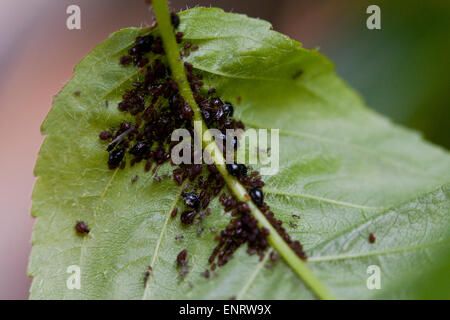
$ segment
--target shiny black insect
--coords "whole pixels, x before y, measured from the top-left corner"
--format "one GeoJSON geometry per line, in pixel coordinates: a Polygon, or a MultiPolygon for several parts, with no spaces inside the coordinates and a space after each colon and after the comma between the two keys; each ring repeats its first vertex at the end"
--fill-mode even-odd
{"type": "Polygon", "coordinates": [[[224,113],[227,117],[232,117],[234,112],[234,109],[231,103],[227,102],[225,102],[223,107],[222,109],[224,113]]]}
{"type": "Polygon", "coordinates": [[[255,203],[258,206],[262,206],[264,198],[263,192],[258,188],[252,188],[249,193],[252,199],[255,203]]]}
{"type": "Polygon", "coordinates": [[[223,108],[219,108],[216,112],[214,118],[214,120],[219,121],[221,121],[224,117],[225,114],[224,113],[223,108]]]}
{"type": "Polygon", "coordinates": [[[125,149],[123,148],[119,149],[117,149],[112,151],[109,156],[108,161],[110,168],[115,168],[120,165],[120,164],[124,157],[125,153],[125,149]]]}
{"type": "Polygon", "coordinates": [[[227,164],[226,167],[228,172],[232,175],[236,177],[241,177],[247,175],[247,167],[243,164],[238,164],[232,163],[234,164],[227,164]]]}
{"type": "Polygon", "coordinates": [[[197,194],[193,193],[184,193],[183,191],[182,196],[184,201],[186,205],[192,208],[197,208],[200,204],[200,200],[197,194]]]}
{"type": "Polygon", "coordinates": [[[78,233],[83,234],[87,234],[89,233],[89,229],[86,223],[82,221],[78,221],[75,226],[75,229],[78,233]]]}
{"type": "Polygon", "coordinates": [[[180,23],[180,19],[177,13],[172,12],[170,16],[171,20],[171,22],[174,28],[177,29],[180,23]]]}
{"type": "Polygon", "coordinates": [[[204,109],[203,108],[202,113],[203,117],[206,123],[209,124],[210,124],[212,119],[211,118],[211,114],[208,110],[204,109]]]}
{"type": "Polygon", "coordinates": [[[140,158],[144,157],[149,150],[149,146],[146,142],[142,142],[143,141],[136,143],[136,145],[128,152],[131,154],[139,158],[140,158]]]}

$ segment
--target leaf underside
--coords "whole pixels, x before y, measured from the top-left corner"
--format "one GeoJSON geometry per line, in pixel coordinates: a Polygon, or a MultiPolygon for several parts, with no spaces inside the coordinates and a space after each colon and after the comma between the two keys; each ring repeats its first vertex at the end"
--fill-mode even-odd
{"type": "MultiPolygon", "coordinates": [[[[432,269],[450,250],[449,196],[450,192],[450,157],[446,151],[423,141],[419,134],[395,125],[366,108],[360,97],[335,75],[332,64],[316,51],[303,49],[299,43],[271,30],[268,22],[212,8],[197,8],[180,13],[183,39],[199,46],[186,60],[203,73],[205,87],[215,87],[220,97],[235,104],[235,117],[243,121],[247,128],[280,128],[280,169],[277,175],[264,177],[266,200],[293,238],[301,241],[309,257],[308,265],[336,298],[415,298],[415,291],[409,289],[414,278],[432,269]],[[381,268],[382,289],[370,291],[366,285],[369,265],[377,265],[381,268]],[[377,241],[370,245],[368,237],[372,232],[377,241]]],[[[118,31],[97,47],[76,66],[73,78],[54,99],[54,104],[41,129],[46,136],[35,169],[38,178],[33,193],[32,215],[37,217],[32,239],[33,247],[28,271],[33,278],[30,299],[227,299],[233,296],[242,299],[310,299],[315,297],[295,274],[282,260],[272,263],[267,257],[262,261],[240,249],[231,261],[208,280],[199,275],[209,266],[207,260],[215,245],[213,228],[220,231],[231,218],[215,198],[210,206],[213,213],[198,227],[182,227],[177,219],[170,218],[171,209],[180,205],[180,188],[170,179],[154,182],[152,172],[144,172],[143,163],[121,170],[108,170],[106,163],[108,155],[98,137],[98,133],[127,119],[117,108],[124,90],[141,75],[136,67],[122,67],[117,61],[133,45],[135,37],[148,31],[131,28],[118,31]],[[81,266],[81,290],[69,290],[66,285],[69,265],[81,266]],[[188,249],[190,272],[181,280],[174,260],[181,249],[188,249]],[[81,237],[74,232],[74,223],[80,220],[87,221],[91,231],[88,236],[81,237]],[[154,268],[146,286],[143,279],[148,264],[154,268]],[[200,227],[205,230],[200,236],[196,234],[200,227]],[[185,239],[175,240],[176,235],[183,235],[185,239]],[[138,174],[138,181],[130,182],[138,174]]],[[[166,163],[156,172],[160,177],[174,169],[166,163]]]]}

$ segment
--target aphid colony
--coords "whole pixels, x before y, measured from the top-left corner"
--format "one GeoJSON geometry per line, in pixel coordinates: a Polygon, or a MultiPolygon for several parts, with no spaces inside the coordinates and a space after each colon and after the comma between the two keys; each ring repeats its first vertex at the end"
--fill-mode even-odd
{"type": "MultiPolygon", "coordinates": [[[[132,83],[132,88],[126,89],[118,106],[120,111],[128,113],[134,117],[134,123],[122,122],[118,128],[106,130],[99,134],[100,139],[109,143],[107,149],[109,154],[107,163],[110,169],[124,169],[127,163],[131,166],[145,161],[144,170],[156,172],[158,166],[170,160],[171,150],[178,142],[171,142],[171,134],[175,129],[184,128],[190,131],[192,135],[194,130],[191,122],[194,112],[179,94],[177,84],[171,77],[171,70],[166,66],[161,38],[154,33],[137,37],[134,46],[129,50],[127,55],[120,58],[120,64],[126,66],[132,63],[141,70],[141,79],[132,83]]],[[[247,204],[238,201],[231,192],[223,192],[219,199],[227,212],[231,211],[232,218],[228,226],[216,236],[217,244],[209,258],[212,271],[228,262],[239,247],[247,243],[249,254],[258,254],[262,259],[268,246],[267,237],[269,233],[267,229],[258,227],[257,221],[253,217],[247,204]]],[[[173,179],[180,187],[186,181],[190,181],[188,190],[183,190],[181,196],[187,209],[180,213],[180,223],[187,226],[199,221],[212,213],[208,206],[211,199],[219,195],[225,185],[225,181],[214,165],[188,164],[182,163],[173,170],[173,179]]],[[[209,128],[215,128],[221,131],[224,139],[228,139],[225,129],[245,129],[244,124],[232,118],[234,109],[231,103],[222,101],[214,88],[203,90],[202,75],[196,72],[191,64],[184,62],[187,77],[195,99],[200,108],[205,122],[209,128]]],[[[262,190],[264,184],[259,173],[244,165],[233,163],[226,166],[228,172],[239,180],[246,189],[253,201],[260,209],[274,227],[300,258],[307,259],[300,243],[292,240],[265,202],[262,190]]],[[[188,272],[187,251],[183,250],[176,259],[182,277],[188,272]]],[[[189,56],[189,51],[199,49],[189,42],[182,44],[181,56],[189,56]]],[[[177,14],[171,14],[171,21],[176,30],[180,22],[177,14]]],[[[177,32],[176,37],[178,43],[182,42],[183,33],[177,32]]],[[[171,217],[177,217],[179,209],[175,208],[171,213],[171,217]]],[[[232,145],[237,149],[238,141],[235,136],[232,145]]],[[[209,278],[209,271],[205,271],[204,277],[209,278]]],[[[192,150],[191,159],[195,158],[192,150]]]]}

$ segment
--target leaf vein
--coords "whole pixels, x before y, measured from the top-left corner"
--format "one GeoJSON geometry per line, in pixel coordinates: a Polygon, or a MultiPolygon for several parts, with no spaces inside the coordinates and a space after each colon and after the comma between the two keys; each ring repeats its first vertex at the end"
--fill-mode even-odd
{"type": "Polygon", "coordinates": [[[269,193],[275,195],[287,197],[295,197],[308,199],[313,200],[320,202],[325,202],[333,205],[340,206],[357,209],[375,211],[385,209],[382,207],[366,206],[352,203],[343,201],[336,200],[318,196],[310,195],[312,194],[298,193],[286,192],[266,187],[264,189],[264,193],[269,193]]]}

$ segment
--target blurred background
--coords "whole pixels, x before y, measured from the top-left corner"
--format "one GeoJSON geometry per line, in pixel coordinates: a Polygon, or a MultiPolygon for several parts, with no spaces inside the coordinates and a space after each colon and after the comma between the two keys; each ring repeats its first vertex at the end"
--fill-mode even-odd
{"type": "MultiPolygon", "coordinates": [[[[450,149],[450,100],[449,96],[450,54],[450,1],[421,1],[331,0],[327,1],[309,0],[211,0],[207,1],[171,0],[171,7],[178,10],[198,5],[220,7],[227,11],[241,13],[271,21],[275,29],[303,43],[306,48],[318,48],[335,63],[337,72],[363,96],[369,106],[399,123],[421,131],[428,140],[450,149]],[[366,9],[371,3],[381,7],[381,30],[367,30],[366,25],[366,9]]],[[[70,78],[76,63],[112,32],[124,27],[149,25],[152,20],[144,0],[2,0],[0,10],[0,252],[0,299],[27,299],[30,281],[26,275],[33,220],[30,216],[31,194],[34,182],[33,167],[43,138],[38,129],[51,107],[52,98],[70,78]],[[72,3],[81,7],[81,30],[67,30],[66,25],[66,7],[72,3]]]]}

